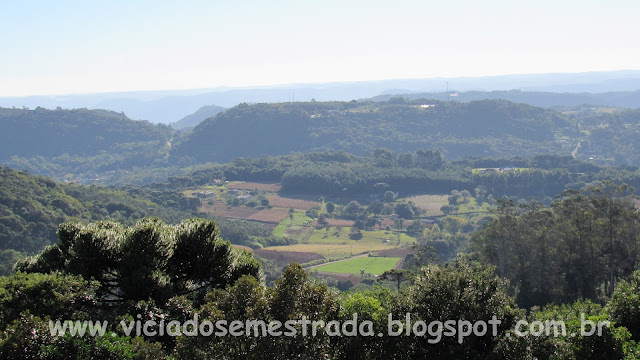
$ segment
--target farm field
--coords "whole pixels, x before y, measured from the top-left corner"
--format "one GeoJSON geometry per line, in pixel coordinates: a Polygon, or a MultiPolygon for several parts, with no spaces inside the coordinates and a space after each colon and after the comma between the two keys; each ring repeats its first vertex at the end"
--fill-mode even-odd
{"type": "Polygon", "coordinates": [[[329,226],[335,227],[338,226],[345,227],[349,227],[353,226],[355,222],[352,220],[338,219],[328,218],[326,220],[329,226]]]}
{"type": "Polygon", "coordinates": [[[419,195],[405,198],[405,200],[414,202],[418,208],[422,209],[424,212],[423,216],[434,216],[443,215],[440,209],[443,206],[448,204],[448,195],[419,195]]]}
{"type": "Polygon", "coordinates": [[[306,263],[311,261],[323,259],[321,255],[311,252],[280,251],[276,250],[271,250],[262,249],[254,251],[257,255],[265,259],[273,261],[280,266],[285,266],[292,262],[301,264],[306,263]]]}
{"type": "Polygon", "coordinates": [[[353,240],[349,238],[351,228],[347,227],[342,228],[339,230],[333,227],[329,227],[324,229],[311,229],[312,232],[308,239],[308,243],[314,243],[318,244],[327,243],[363,243],[376,244],[401,245],[410,245],[416,240],[404,233],[399,234],[400,238],[398,243],[398,234],[392,231],[376,230],[371,231],[365,230],[361,231],[362,235],[362,239],[358,240],[353,240]]]}
{"type": "Polygon", "coordinates": [[[305,212],[300,210],[294,210],[294,217],[292,221],[290,218],[288,209],[280,209],[286,211],[286,217],[281,220],[277,226],[273,229],[273,235],[277,237],[283,237],[288,230],[295,230],[295,232],[288,232],[288,236],[294,235],[293,237],[303,234],[298,230],[310,224],[314,220],[306,216],[305,212]]]}
{"type": "Polygon", "coordinates": [[[368,274],[380,275],[386,271],[394,268],[401,258],[389,257],[360,257],[358,258],[341,261],[316,267],[313,269],[320,272],[354,274],[360,274],[362,269],[363,271],[368,274]]]}
{"type": "Polygon", "coordinates": [[[248,220],[277,224],[281,222],[289,217],[289,213],[287,209],[279,208],[273,208],[271,209],[262,209],[251,215],[246,218],[248,220]]]}
{"type": "Polygon", "coordinates": [[[200,207],[200,211],[208,215],[212,216],[216,216],[229,218],[236,219],[248,219],[255,214],[257,214],[260,210],[255,208],[245,207],[233,207],[223,203],[214,203],[212,206],[206,203],[200,207]]]}
{"type": "Polygon", "coordinates": [[[269,202],[269,206],[270,205],[274,207],[291,208],[304,210],[308,210],[314,207],[322,205],[318,202],[310,201],[302,199],[286,198],[282,197],[278,195],[269,195],[266,197],[269,202]]]}
{"type": "Polygon", "coordinates": [[[301,252],[310,252],[318,254],[328,259],[340,259],[349,256],[393,248],[393,246],[382,244],[358,243],[353,243],[349,244],[299,244],[283,246],[265,247],[264,250],[290,251],[301,252]]]}
{"type": "Polygon", "coordinates": [[[281,183],[266,183],[248,182],[244,182],[234,181],[229,183],[226,187],[229,189],[252,190],[256,190],[268,192],[276,192],[280,191],[281,187],[281,183]]]}
{"type": "Polygon", "coordinates": [[[459,209],[457,213],[451,215],[456,216],[466,219],[468,221],[472,221],[476,222],[485,217],[489,216],[493,216],[489,211],[490,207],[488,203],[484,203],[479,207],[475,199],[471,199],[468,203],[460,204],[459,209]]]}
{"type": "MultiPolygon", "coordinates": [[[[200,211],[208,215],[259,222],[266,226],[270,226],[271,234],[276,238],[290,238],[291,245],[269,246],[254,250],[256,254],[274,262],[280,266],[293,262],[302,263],[323,259],[331,260],[341,259],[364,254],[384,254],[395,259],[393,264],[399,264],[415,242],[416,238],[395,230],[392,220],[387,217],[381,217],[382,228],[360,231],[360,236],[357,240],[350,237],[354,220],[327,218],[327,227],[318,229],[316,219],[307,216],[307,211],[313,208],[316,214],[327,213],[324,204],[308,196],[295,197],[285,197],[277,193],[280,189],[280,184],[232,181],[222,186],[208,186],[185,191],[185,195],[194,197],[201,196],[200,211]],[[293,218],[290,217],[290,209],[293,209],[293,218]],[[384,230],[388,224],[391,230],[384,230]],[[208,196],[203,198],[202,191],[208,196]]],[[[398,200],[397,203],[411,201],[430,215],[440,215],[440,207],[447,203],[447,196],[439,195],[420,195],[398,200]]],[[[410,222],[405,221],[405,227],[410,222]]],[[[346,205],[340,202],[339,206],[346,205]]]]}

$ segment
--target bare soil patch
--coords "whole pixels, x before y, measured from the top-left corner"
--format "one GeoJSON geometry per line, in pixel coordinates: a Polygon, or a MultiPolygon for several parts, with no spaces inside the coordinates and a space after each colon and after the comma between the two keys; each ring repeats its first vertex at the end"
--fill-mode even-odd
{"type": "Polygon", "coordinates": [[[383,257],[403,257],[410,253],[415,253],[415,250],[411,248],[392,248],[394,249],[389,249],[377,251],[375,252],[378,256],[383,257]]]}
{"type": "Polygon", "coordinates": [[[354,225],[354,221],[350,220],[340,219],[326,219],[329,225],[332,226],[350,227],[354,225]]]}
{"type": "Polygon", "coordinates": [[[311,261],[323,259],[324,257],[318,254],[310,252],[279,251],[275,250],[267,250],[261,249],[254,251],[257,255],[268,260],[276,262],[276,264],[282,266],[287,265],[292,262],[298,263],[299,264],[306,263],[311,261]]]}
{"type": "Polygon", "coordinates": [[[284,219],[288,217],[289,215],[288,209],[278,208],[274,208],[270,209],[264,209],[256,212],[247,217],[247,220],[251,220],[263,222],[268,223],[278,224],[284,219]]]}
{"type": "MultiPolygon", "coordinates": [[[[395,229],[395,225],[394,220],[386,219],[382,220],[381,221],[381,229],[385,229],[388,225],[391,229],[395,229]]],[[[403,226],[406,226],[410,224],[407,220],[403,220],[403,226]]]]}
{"type": "Polygon", "coordinates": [[[308,210],[316,206],[320,206],[320,202],[311,201],[302,199],[298,199],[282,197],[278,195],[269,195],[267,198],[270,206],[290,209],[289,208],[308,210]]]}

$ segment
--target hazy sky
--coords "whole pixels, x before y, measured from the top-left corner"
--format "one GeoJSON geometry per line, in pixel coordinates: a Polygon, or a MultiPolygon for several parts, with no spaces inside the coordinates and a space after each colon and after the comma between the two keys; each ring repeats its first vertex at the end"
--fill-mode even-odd
{"type": "Polygon", "coordinates": [[[232,87],[293,83],[490,75],[524,73],[568,72],[633,69],[640,69],[640,0],[523,1],[473,0],[408,1],[258,0],[158,1],[0,1],[0,96],[11,96],[137,90],[232,87]]]}

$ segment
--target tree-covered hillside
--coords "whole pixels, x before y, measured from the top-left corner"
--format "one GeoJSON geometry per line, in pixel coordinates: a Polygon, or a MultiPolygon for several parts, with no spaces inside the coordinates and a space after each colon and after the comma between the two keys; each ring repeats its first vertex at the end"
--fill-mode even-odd
{"type": "Polygon", "coordinates": [[[129,119],[123,114],[109,111],[80,109],[70,110],[48,110],[41,108],[33,110],[0,108],[0,162],[11,167],[25,169],[37,173],[61,177],[66,174],[85,174],[122,169],[130,169],[135,166],[144,167],[162,162],[166,157],[174,131],[166,125],[154,125],[145,121],[136,121],[129,119]]]}
{"type": "Polygon", "coordinates": [[[146,216],[156,216],[173,223],[191,215],[198,205],[195,199],[186,199],[176,192],[145,189],[141,188],[117,189],[98,186],[87,186],[58,183],[48,178],[37,176],[0,166],[0,252],[13,250],[22,253],[37,253],[56,239],[56,230],[60,223],[71,221],[86,221],[109,220],[132,224],[146,216]]]}
{"type": "Polygon", "coordinates": [[[154,125],[148,122],[128,119],[125,115],[109,111],[80,109],[70,110],[49,110],[38,108],[34,110],[22,109],[0,109],[0,141],[2,145],[0,149],[0,159],[5,159],[11,156],[21,156],[28,157],[36,155],[51,157],[65,154],[87,156],[99,154],[102,150],[115,153],[124,151],[131,143],[166,143],[171,137],[171,131],[169,127],[160,125],[154,125]]]}
{"type": "Polygon", "coordinates": [[[406,101],[399,98],[384,102],[317,102],[240,105],[217,116],[206,120],[196,127],[190,135],[177,144],[172,154],[177,157],[187,156],[201,162],[210,161],[227,161],[240,156],[253,156],[283,154],[299,151],[343,150],[357,154],[370,152],[379,147],[386,147],[397,152],[414,151],[419,148],[439,148],[449,159],[472,155],[496,156],[517,154],[530,155],[542,153],[569,154],[570,150],[556,141],[556,133],[562,132],[573,138],[577,134],[566,117],[554,111],[527,105],[494,100],[465,103],[446,103],[433,100],[406,101]]]}
{"type": "Polygon", "coordinates": [[[583,128],[581,140],[581,147],[578,151],[577,157],[583,159],[591,159],[606,164],[618,164],[625,163],[629,164],[640,165],[640,110],[630,110],[614,113],[602,113],[589,116],[580,119],[580,126],[583,128]]]}
{"type": "Polygon", "coordinates": [[[158,182],[209,162],[228,162],[239,157],[255,157],[326,151],[343,151],[358,155],[372,156],[376,149],[387,148],[398,154],[413,153],[420,149],[439,151],[446,160],[457,160],[468,156],[505,158],[516,156],[529,158],[538,155],[573,156],[579,160],[602,165],[640,164],[640,111],[586,106],[553,110],[501,100],[484,100],[465,103],[421,99],[411,100],[398,97],[386,101],[306,102],[240,105],[205,120],[188,132],[175,131],[171,127],[127,119],[124,115],[100,110],[52,110],[0,109],[0,164],[59,179],[75,180],[84,183],[121,184],[158,182]]]}

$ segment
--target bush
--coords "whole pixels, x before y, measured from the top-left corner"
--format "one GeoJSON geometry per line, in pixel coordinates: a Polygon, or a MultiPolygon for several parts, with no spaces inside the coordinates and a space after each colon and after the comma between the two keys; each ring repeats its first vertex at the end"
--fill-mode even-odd
{"type": "Polygon", "coordinates": [[[618,325],[626,327],[631,333],[634,340],[640,339],[640,271],[635,271],[628,281],[620,281],[617,286],[607,306],[612,320],[618,325]]]}

